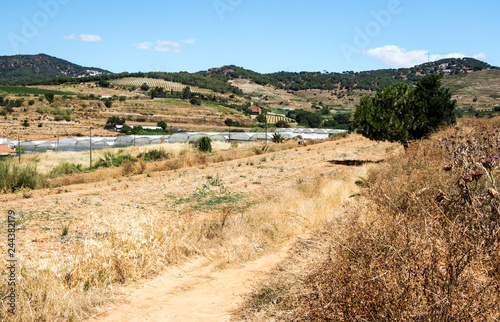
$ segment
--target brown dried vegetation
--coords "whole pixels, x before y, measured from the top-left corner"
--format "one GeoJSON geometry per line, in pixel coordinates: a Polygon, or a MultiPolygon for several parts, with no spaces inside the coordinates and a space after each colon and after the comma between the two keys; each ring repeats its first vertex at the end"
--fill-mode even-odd
{"type": "Polygon", "coordinates": [[[500,200],[498,196],[500,135],[498,119],[488,120],[466,120],[410,147],[407,153],[392,158],[371,172],[361,196],[340,214],[331,220],[310,240],[297,242],[289,259],[280,266],[268,283],[256,289],[240,313],[241,318],[258,320],[267,319],[316,321],[321,320],[347,321],[404,320],[429,321],[498,321],[500,317],[500,200]]]}

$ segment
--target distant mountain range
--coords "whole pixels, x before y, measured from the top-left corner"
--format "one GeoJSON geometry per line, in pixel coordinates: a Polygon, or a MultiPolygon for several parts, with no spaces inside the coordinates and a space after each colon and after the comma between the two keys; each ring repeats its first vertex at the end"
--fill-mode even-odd
{"type": "Polygon", "coordinates": [[[246,78],[260,85],[272,85],[279,88],[295,91],[303,90],[316,89],[332,91],[333,90],[348,90],[353,89],[374,91],[401,82],[405,82],[411,84],[415,84],[422,76],[430,74],[440,74],[444,76],[465,74],[472,71],[476,71],[499,68],[473,58],[448,58],[415,66],[411,68],[386,69],[358,72],[348,71],[340,73],[318,72],[281,72],[262,74],[233,65],[224,67],[211,69],[206,72],[200,72],[206,75],[221,74],[227,75],[231,79],[246,78]]]}
{"type": "Polygon", "coordinates": [[[70,82],[80,82],[108,80],[126,77],[147,77],[163,79],[182,83],[188,85],[211,89],[217,92],[231,92],[240,95],[236,88],[228,84],[229,80],[244,78],[261,85],[271,85],[281,89],[295,91],[316,89],[337,92],[343,91],[362,90],[375,91],[400,82],[415,84],[423,76],[429,74],[440,74],[444,76],[460,76],[476,71],[500,69],[473,58],[450,58],[418,65],[410,68],[386,69],[358,72],[348,71],[340,73],[318,72],[280,72],[263,74],[232,65],[220,67],[194,73],[181,72],[175,73],[155,72],[145,73],[127,73],[113,74],[109,71],[93,67],[83,67],[58,58],[43,54],[32,55],[0,56],[0,81],[10,84],[23,85],[28,84],[58,84],[70,82]]]}
{"type": "Polygon", "coordinates": [[[0,80],[6,82],[14,84],[20,84],[29,83],[34,81],[64,76],[69,77],[98,76],[99,75],[112,74],[109,71],[93,67],[85,67],[54,57],[44,54],[26,55],[4,56],[0,56],[0,80]]]}

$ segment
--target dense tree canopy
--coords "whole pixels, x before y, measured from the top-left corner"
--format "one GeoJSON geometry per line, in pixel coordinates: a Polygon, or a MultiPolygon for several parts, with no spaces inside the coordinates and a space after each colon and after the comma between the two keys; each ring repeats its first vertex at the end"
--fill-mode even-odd
{"type": "Polygon", "coordinates": [[[378,91],[375,97],[363,97],[354,114],[354,123],[358,132],[370,139],[402,143],[406,147],[409,142],[426,136],[440,126],[455,123],[455,111],[456,101],[452,101],[450,91],[441,86],[440,76],[434,75],[427,75],[418,82],[415,88],[403,83],[391,86],[382,91],[378,91]]]}

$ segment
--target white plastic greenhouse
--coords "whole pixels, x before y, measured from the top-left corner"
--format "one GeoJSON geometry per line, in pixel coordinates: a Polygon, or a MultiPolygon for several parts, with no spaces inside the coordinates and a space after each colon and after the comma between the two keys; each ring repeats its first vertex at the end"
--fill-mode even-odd
{"type": "MultiPolygon", "coordinates": [[[[117,137],[92,137],[92,149],[100,150],[108,148],[123,148],[131,146],[140,146],[165,143],[185,143],[199,140],[201,138],[207,136],[214,140],[225,142],[234,142],[243,143],[267,140],[271,140],[275,133],[280,133],[284,138],[288,139],[296,137],[300,139],[323,139],[336,134],[348,132],[343,130],[307,129],[278,128],[273,132],[267,133],[257,132],[223,132],[215,133],[193,132],[183,132],[170,135],[129,135],[117,137]]],[[[88,137],[69,137],[54,141],[20,141],[21,145],[25,152],[32,153],[52,151],[85,151],[90,149],[91,141],[88,137]]],[[[11,148],[17,146],[18,142],[14,140],[2,139],[0,143],[11,148]]]]}

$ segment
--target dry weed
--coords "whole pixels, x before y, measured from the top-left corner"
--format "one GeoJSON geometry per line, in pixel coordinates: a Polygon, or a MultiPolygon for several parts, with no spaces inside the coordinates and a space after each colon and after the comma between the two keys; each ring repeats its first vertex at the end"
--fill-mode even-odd
{"type": "MultiPolygon", "coordinates": [[[[73,241],[70,256],[49,258],[42,262],[23,261],[23,277],[18,288],[24,294],[17,298],[17,309],[22,313],[13,320],[26,321],[82,319],[96,305],[101,303],[106,289],[117,283],[124,283],[157,274],[168,265],[181,262],[194,255],[201,255],[212,259],[221,268],[230,263],[235,263],[253,258],[308,230],[313,230],[331,214],[332,210],[358,189],[354,184],[355,177],[366,171],[366,167],[358,168],[359,173],[333,180],[318,179],[300,187],[285,189],[280,197],[239,211],[227,206],[223,208],[222,213],[207,217],[185,215],[173,219],[155,210],[147,213],[135,206],[126,212],[110,211],[105,218],[96,213],[86,217],[78,238],[73,241]]],[[[7,291],[6,279],[2,279],[2,295],[7,291]]],[[[0,314],[5,317],[7,308],[3,302],[0,314]]]]}
{"type": "MultiPolygon", "coordinates": [[[[278,274],[274,281],[256,290],[244,309],[243,318],[258,319],[264,316],[284,320],[350,320],[485,321],[497,321],[500,317],[500,201],[498,194],[500,138],[498,122],[490,120],[466,120],[455,127],[447,129],[426,140],[413,144],[406,154],[395,156],[384,165],[376,168],[371,172],[363,196],[346,211],[345,218],[327,226],[315,242],[324,244],[308,257],[309,265],[303,264],[298,271],[278,274]]],[[[294,254],[296,262],[301,255],[294,254]]]]}

